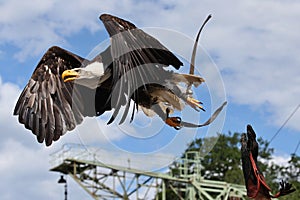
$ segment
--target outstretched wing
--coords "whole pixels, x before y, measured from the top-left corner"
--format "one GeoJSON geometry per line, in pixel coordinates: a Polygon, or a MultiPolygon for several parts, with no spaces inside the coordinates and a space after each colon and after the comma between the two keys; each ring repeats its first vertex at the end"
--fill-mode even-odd
{"type": "MultiPolygon", "coordinates": [[[[47,146],[51,145],[52,141],[56,141],[67,131],[74,129],[76,125],[82,122],[83,118],[81,111],[80,101],[76,102],[76,105],[72,104],[74,97],[72,94],[73,90],[73,83],[64,83],[61,77],[62,72],[68,69],[80,67],[84,59],[72,53],[55,46],[49,49],[44,55],[38,64],[31,77],[28,83],[25,87],[18,100],[14,110],[14,115],[18,115],[19,122],[25,125],[26,128],[29,129],[36,135],[38,142],[42,143],[44,140],[47,146]]],[[[75,98],[80,98],[80,93],[78,93],[75,98]]]]}
{"type": "MultiPolygon", "coordinates": [[[[157,40],[143,31],[139,29],[132,23],[114,16],[104,14],[100,16],[100,20],[104,23],[105,27],[109,34],[111,39],[111,54],[113,62],[112,64],[113,68],[113,84],[115,86],[113,93],[115,94],[112,100],[115,110],[111,119],[108,123],[112,122],[118,113],[121,106],[120,99],[121,94],[126,94],[129,98],[133,95],[135,100],[136,108],[138,103],[138,94],[133,92],[143,85],[155,82],[156,83],[162,79],[155,69],[160,67],[172,65],[177,69],[183,64],[178,58],[157,40]]],[[[128,99],[124,115],[127,115],[127,112],[130,104],[130,100],[128,99]]],[[[121,121],[122,122],[124,120],[124,116],[121,121]]]]}

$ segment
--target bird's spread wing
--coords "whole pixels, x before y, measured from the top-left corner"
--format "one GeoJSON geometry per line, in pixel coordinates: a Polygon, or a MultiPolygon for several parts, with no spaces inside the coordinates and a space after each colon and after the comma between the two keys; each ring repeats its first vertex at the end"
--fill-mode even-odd
{"type": "MultiPolygon", "coordinates": [[[[104,14],[100,16],[100,20],[104,23],[105,27],[109,34],[111,39],[111,54],[113,62],[113,83],[114,87],[112,103],[115,108],[112,118],[108,123],[112,122],[118,113],[121,106],[120,99],[121,94],[127,94],[129,99],[132,94],[135,101],[136,106],[133,106],[134,109],[138,104],[138,95],[134,91],[143,85],[155,82],[156,83],[162,80],[159,74],[155,72],[155,68],[172,65],[177,69],[183,64],[178,58],[157,40],[143,31],[139,29],[132,23],[111,15],[104,14]]],[[[121,122],[125,119],[130,104],[130,100],[128,99],[123,118],[122,117],[121,122]]]]}
{"type": "Polygon", "coordinates": [[[64,83],[61,77],[62,72],[68,69],[80,67],[84,59],[63,49],[53,46],[44,55],[38,64],[31,77],[28,83],[25,87],[18,100],[14,110],[14,115],[18,115],[19,122],[25,125],[26,128],[31,130],[36,135],[37,139],[40,143],[45,142],[47,146],[51,145],[52,141],[56,141],[67,131],[74,129],[76,125],[80,123],[83,119],[82,110],[82,105],[80,100],[81,96],[80,91],[73,89],[73,82],[64,83]],[[72,104],[75,99],[76,103],[72,104]]]}

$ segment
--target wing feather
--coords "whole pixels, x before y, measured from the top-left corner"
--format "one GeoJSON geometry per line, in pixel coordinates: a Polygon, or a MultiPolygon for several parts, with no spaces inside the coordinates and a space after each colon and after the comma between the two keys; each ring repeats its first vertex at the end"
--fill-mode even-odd
{"type": "Polygon", "coordinates": [[[39,82],[37,81],[32,80],[34,79],[30,79],[30,83],[34,83],[33,84],[32,88],[29,84],[28,87],[31,88],[30,91],[32,93],[36,93],[39,88],[39,82]]]}
{"type": "MultiPolygon", "coordinates": [[[[57,140],[67,131],[74,129],[77,124],[81,123],[83,116],[83,109],[81,104],[81,109],[76,106],[72,105],[73,95],[72,94],[74,85],[70,83],[65,84],[61,78],[61,73],[66,70],[80,67],[84,59],[72,53],[55,46],[48,49],[38,64],[31,77],[21,94],[14,109],[14,115],[19,115],[18,119],[20,123],[24,124],[25,128],[29,129],[36,135],[37,139],[40,143],[44,142],[48,146],[52,144],[52,142],[57,140]]],[[[82,98],[80,93],[77,93],[75,98],[80,99],[82,98]]]]}
{"type": "Polygon", "coordinates": [[[130,22],[108,14],[104,14],[99,16],[111,38],[111,46],[110,48],[113,65],[113,79],[112,83],[115,87],[113,88],[116,99],[113,99],[115,109],[109,123],[111,123],[119,112],[121,105],[121,101],[120,97],[124,94],[127,94],[126,112],[124,112],[121,120],[121,124],[127,115],[129,106],[130,98],[136,99],[135,100],[136,107],[139,103],[139,95],[134,92],[141,86],[159,79],[159,75],[153,71],[154,68],[172,65],[177,69],[184,64],[171,52],[156,39],[143,31],[130,22]]]}
{"type": "Polygon", "coordinates": [[[55,104],[54,103],[53,109],[55,121],[55,127],[53,140],[56,141],[59,139],[62,134],[60,134],[66,132],[64,131],[63,118],[61,113],[57,105],[55,104]]]}
{"type": "Polygon", "coordinates": [[[56,86],[56,80],[55,82],[56,78],[55,77],[51,72],[48,82],[49,93],[52,94],[56,93],[55,92],[56,86]]]}

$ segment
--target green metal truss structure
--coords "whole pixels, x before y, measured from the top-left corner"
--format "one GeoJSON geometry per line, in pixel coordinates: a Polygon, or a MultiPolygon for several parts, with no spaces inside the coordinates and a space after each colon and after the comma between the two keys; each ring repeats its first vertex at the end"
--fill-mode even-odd
{"type": "Polygon", "coordinates": [[[68,175],[74,179],[84,190],[90,194],[93,199],[134,199],[138,200],[143,199],[149,199],[164,200],[171,199],[168,195],[171,193],[180,199],[185,200],[185,199],[192,200],[196,199],[205,200],[237,200],[246,199],[246,191],[245,186],[218,181],[207,180],[201,177],[201,159],[198,151],[186,152],[185,157],[177,161],[177,174],[156,172],[145,171],[128,167],[107,164],[103,163],[96,159],[98,155],[97,152],[79,145],[69,144],[63,146],[62,150],[51,155],[53,168],[49,171],[59,172],[68,175]]]}

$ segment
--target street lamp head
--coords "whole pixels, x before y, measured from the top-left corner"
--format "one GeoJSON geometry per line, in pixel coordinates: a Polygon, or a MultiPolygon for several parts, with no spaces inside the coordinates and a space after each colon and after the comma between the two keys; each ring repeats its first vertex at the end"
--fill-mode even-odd
{"type": "Polygon", "coordinates": [[[66,180],[65,180],[63,175],[61,175],[60,179],[58,181],[59,184],[66,183],[66,180]]]}

